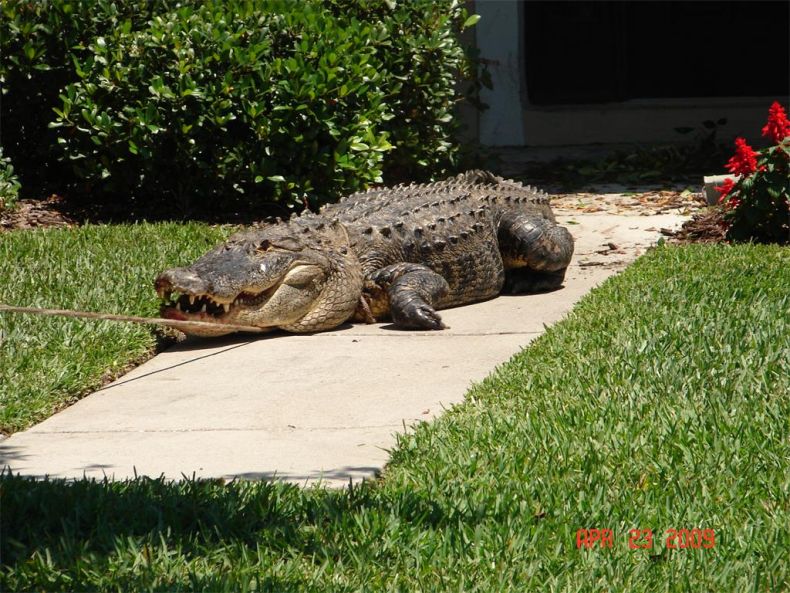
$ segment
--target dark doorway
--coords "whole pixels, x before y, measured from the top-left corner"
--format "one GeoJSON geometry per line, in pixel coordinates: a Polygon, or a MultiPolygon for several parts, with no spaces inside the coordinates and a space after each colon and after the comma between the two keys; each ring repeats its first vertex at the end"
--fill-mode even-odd
{"type": "Polygon", "coordinates": [[[642,98],[771,96],[787,96],[790,92],[790,1],[697,1],[571,2],[526,0],[523,5],[525,39],[524,50],[528,97],[532,104],[597,103],[642,98]]]}

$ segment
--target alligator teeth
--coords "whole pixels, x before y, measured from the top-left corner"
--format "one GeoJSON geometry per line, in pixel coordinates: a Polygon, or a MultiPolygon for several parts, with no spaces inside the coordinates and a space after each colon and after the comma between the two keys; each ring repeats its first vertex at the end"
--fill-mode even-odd
{"type": "Polygon", "coordinates": [[[229,309],[229,305],[224,303],[222,303],[221,306],[223,313],[227,313],[229,309]]]}
{"type": "Polygon", "coordinates": [[[193,295],[189,295],[189,301],[190,305],[194,305],[194,304],[196,297],[193,295]]]}
{"type": "Polygon", "coordinates": [[[176,302],[175,307],[177,310],[181,311],[181,306],[180,302],[176,302]]]}
{"type": "Polygon", "coordinates": [[[206,313],[207,305],[204,303],[202,307],[200,312],[202,313],[206,313]]]}

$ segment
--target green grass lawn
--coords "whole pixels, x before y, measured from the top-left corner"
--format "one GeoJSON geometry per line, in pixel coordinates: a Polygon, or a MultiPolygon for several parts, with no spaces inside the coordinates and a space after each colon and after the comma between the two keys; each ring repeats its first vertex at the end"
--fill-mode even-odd
{"type": "MultiPolygon", "coordinates": [[[[790,250],[759,246],[659,247],[585,298],[572,314],[470,391],[466,402],[400,440],[382,481],[342,491],[304,490],[284,484],[196,482],[169,484],[144,478],[118,483],[32,481],[6,476],[1,479],[0,590],[469,591],[788,591],[790,580],[790,250]],[[715,529],[715,547],[708,549],[667,549],[666,529],[715,529]],[[578,528],[612,529],[615,537],[612,549],[576,549],[578,528]],[[630,529],[653,530],[653,549],[629,549],[630,529]]],[[[142,296],[135,312],[151,312],[142,296]]]]}
{"type": "MultiPolygon", "coordinates": [[[[185,263],[218,242],[229,230],[195,224],[141,224],[128,226],[87,226],[72,230],[24,231],[0,234],[0,303],[12,305],[90,310],[126,314],[156,316],[159,308],[152,282],[156,274],[169,265],[185,263]]],[[[149,355],[155,347],[156,337],[148,327],[107,321],[90,321],[0,313],[0,432],[9,433],[24,429],[52,414],[149,355]]]]}

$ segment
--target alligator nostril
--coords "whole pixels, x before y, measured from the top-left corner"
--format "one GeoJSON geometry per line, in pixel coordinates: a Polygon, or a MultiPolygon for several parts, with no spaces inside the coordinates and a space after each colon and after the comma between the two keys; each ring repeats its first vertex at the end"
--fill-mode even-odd
{"type": "Polygon", "coordinates": [[[159,293],[161,293],[172,288],[172,281],[167,271],[159,274],[155,279],[154,284],[155,290],[159,293]]]}
{"type": "Polygon", "coordinates": [[[155,286],[157,290],[173,289],[184,292],[195,294],[206,294],[206,282],[202,279],[192,270],[185,268],[173,268],[162,273],[155,279],[155,286]]]}

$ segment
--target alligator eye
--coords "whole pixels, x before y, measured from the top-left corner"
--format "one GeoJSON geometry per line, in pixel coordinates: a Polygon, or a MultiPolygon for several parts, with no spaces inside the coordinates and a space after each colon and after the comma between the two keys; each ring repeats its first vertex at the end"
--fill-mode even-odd
{"type": "Polygon", "coordinates": [[[263,240],[259,245],[257,248],[258,251],[267,251],[271,248],[271,244],[269,240],[263,240]]]}

